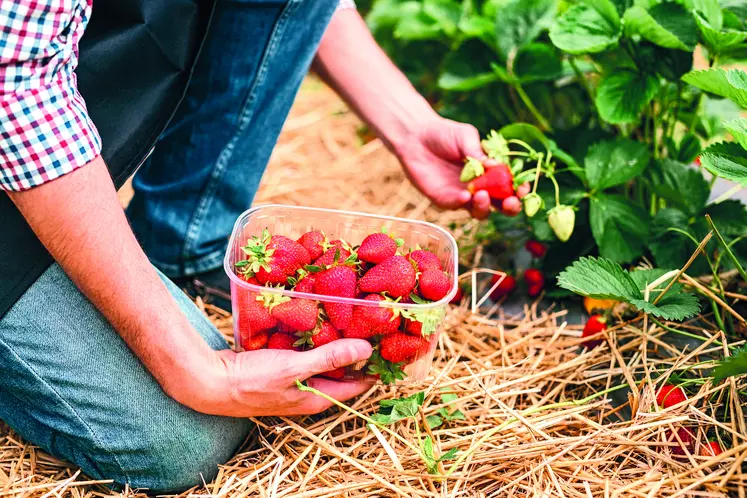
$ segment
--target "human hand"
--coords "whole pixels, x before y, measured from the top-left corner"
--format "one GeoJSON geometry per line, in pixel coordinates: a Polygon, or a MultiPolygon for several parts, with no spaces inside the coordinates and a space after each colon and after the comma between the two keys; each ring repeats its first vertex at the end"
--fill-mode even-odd
{"type": "Polygon", "coordinates": [[[477,218],[486,218],[490,211],[491,201],[487,191],[478,191],[473,194],[468,191],[459,179],[464,163],[464,159],[469,156],[482,160],[486,157],[482,149],[479,133],[474,126],[435,116],[413,128],[411,133],[393,147],[412,183],[439,207],[450,209],[466,208],[477,218]]]}
{"type": "Polygon", "coordinates": [[[303,352],[267,349],[237,353],[229,350],[217,351],[208,369],[213,380],[189,401],[184,403],[198,411],[215,415],[241,417],[309,415],[324,411],[331,406],[330,402],[313,394],[300,391],[296,386],[296,380],[304,381],[308,378],[307,384],[339,401],[343,401],[359,395],[370,389],[372,385],[361,382],[343,381],[309,377],[366,360],[372,353],[371,345],[366,340],[342,339],[314,349],[303,352]]]}

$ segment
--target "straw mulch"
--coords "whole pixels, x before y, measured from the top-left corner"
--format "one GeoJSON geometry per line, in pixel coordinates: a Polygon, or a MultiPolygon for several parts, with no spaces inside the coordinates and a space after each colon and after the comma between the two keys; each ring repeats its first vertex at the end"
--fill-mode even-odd
{"type": "MultiPolygon", "coordinates": [[[[425,391],[425,401],[417,423],[409,419],[386,428],[372,429],[359,417],[340,408],[309,419],[261,418],[242,452],[222,468],[216,481],[187,493],[227,496],[308,497],[401,496],[405,497],[602,496],[734,496],[745,498],[747,486],[747,429],[745,422],[747,379],[743,378],[712,386],[709,381],[689,388],[696,393],[685,402],[663,411],[656,407],[654,391],[673,372],[705,370],[710,354],[724,354],[726,339],[709,320],[668,325],[710,338],[697,349],[675,347],[663,330],[640,319],[621,323],[607,331],[608,344],[590,351],[580,347],[580,330],[565,323],[566,311],[529,306],[522,317],[503,316],[498,308],[474,313],[465,305],[450,310],[430,380],[420,386],[404,388],[375,388],[350,405],[365,417],[377,412],[378,401],[425,391]],[[442,477],[431,475],[415,450],[426,433],[433,438],[436,457],[458,447],[457,457],[438,466],[442,477]],[[673,457],[673,432],[688,426],[697,438],[694,454],[673,457]],[[422,419],[443,409],[461,411],[464,415],[429,432],[422,419]],[[725,452],[717,457],[699,456],[700,446],[713,437],[720,438],[725,452]],[[616,406],[609,398],[630,388],[626,403],[616,406]],[[445,407],[442,394],[456,394],[458,399],[445,407]]],[[[312,79],[304,87],[274,157],[256,202],[279,202],[357,210],[425,219],[445,225],[466,219],[463,214],[436,211],[406,180],[394,160],[376,140],[359,147],[355,130],[358,122],[328,90],[312,79]]],[[[77,470],[20,441],[10,431],[0,432],[0,496],[97,496],[108,493],[103,486],[89,483],[77,470]]],[[[231,319],[208,307],[207,311],[221,330],[230,335],[231,319]]]]}

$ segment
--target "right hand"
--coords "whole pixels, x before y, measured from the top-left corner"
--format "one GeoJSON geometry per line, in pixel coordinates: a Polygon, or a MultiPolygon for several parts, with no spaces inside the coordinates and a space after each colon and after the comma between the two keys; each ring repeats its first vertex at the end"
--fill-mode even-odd
{"type": "Polygon", "coordinates": [[[356,363],[369,358],[372,352],[371,346],[366,340],[352,339],[341,339],[318,348],[303,352],[280,350],[261,350],[237,353],[229,350],[217,351],[212,359],[208,377],[213,379],[210,383],[181,401],[196,410],[205,413],[224,416],[243,417],[308,415],[321,412],[331,407],[332,403],[314,394],[300,391],[296,385],[296,380],[308,380],[307,384],[339,401],[350,399],[369,390],[373,386],[362,382],[338,381],[321,378],[309,378],[315,375],[356,363]]]}

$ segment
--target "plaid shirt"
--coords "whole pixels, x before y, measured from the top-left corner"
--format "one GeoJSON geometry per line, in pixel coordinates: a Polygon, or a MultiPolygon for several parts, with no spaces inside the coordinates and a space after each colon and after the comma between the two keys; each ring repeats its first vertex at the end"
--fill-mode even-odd
{"type": "MultiPolygon", "coordinates": [[[[59,177],[84,165],[98,156],[101,150],[101,140],[93,123],[89,118],[84,100],[78,91],[75,70],[78,58],[78,43],[83,34],[90,16],[93,0],[0,0],[0,189],[14,191],[29,189],[59,177]]],[[[341,0],[338,9],[355,7],[354,0],[341,0]]]]}

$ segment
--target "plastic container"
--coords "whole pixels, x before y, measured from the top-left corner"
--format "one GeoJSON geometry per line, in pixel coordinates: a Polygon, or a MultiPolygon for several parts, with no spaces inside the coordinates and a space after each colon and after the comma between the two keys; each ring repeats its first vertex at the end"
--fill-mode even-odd
{"type": "MultiPolygon", "coordinates": [[[[445,230],[431,223],[376,215],[323,209],[278,205],[264,205],[246,211],[236,221],[224,261],[224,268],[230,279],[236,350],[245,350],[244,344],[265,332],[280,333],[275,329],[262,331],[252,330],[248,320],[242,319],[241,306],[248,299],[256,301],[257,293],[274,293],[294,299],[312,299],[323,307],[326,303],[336,303],[370,307],[383,306],[397,309],[416,316],[425,317],[436,323],[435,332],[429,337],[430,342],[412,362],[401,366],[407,376],[397,384],[422,381],[428,375],[448,304],[457,292],[457,247],[454,238],[445,230]],[[259,236],[265,228],[273,235],[282,235],[295,240],[308,231],[314,230],[323,231],[329,240],[343,239],[355,247],[369,234],[380,231],[384,226],[393,237],[404,239],[404,243],[400,251],[404,253],[412,248],[427,249],[437,255],[452,283],[450,293],[438,302],[419,304],[392,302],[374,302],[361,299],[335,297],[304,293],[250,284],[237,276],[235,263],[247,258],[242,248],[252,236],[259,236]]],[[[380,380],[367,374],[368,364],[356,364],[345,369],[344,380],[361,380],[377,384],[380,380]]],[[[379,337],[370,341],[376,346],[379,337]]]]}

